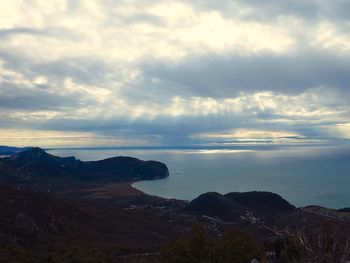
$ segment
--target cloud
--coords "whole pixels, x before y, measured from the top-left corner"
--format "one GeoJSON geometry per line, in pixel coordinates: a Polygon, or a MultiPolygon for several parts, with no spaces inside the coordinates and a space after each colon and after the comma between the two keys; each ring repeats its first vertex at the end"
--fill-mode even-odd
{"type": "Polygon", "coordinates": [[[220,2],[212,0],[203,2],[199,0],[193,2],[197,8],[207,10],[216,10],[228,17],[235,15],[239,15],[243,19],[263,21],[269,21],[273,22],[277,19],[287,16],[293,16],[298,18],[315,22],[322,20],[349,20],[346,10],[348,10],[350,4],[346,1],[338,0],[331,1],[317,0],[294,1],[282,0],[271,0],[267,1],[251,0],[227,1],[222,1],[220,2]]]}
{"type": "MultiPolygon", "coordinates": [[[[0,12],[0,125],[2,129],[17,129],[35,131],[38,137],[45,133],[51,134],[65,132],[84,137],[81,144],[166,144],[181,145],[205,143],[205,139],[197,134],[223,134],[242,130],[278,132],[306,137],[348,138],[350,65],[350,33],[347,12],[349,4],[343,1],[310,0],[299,2],[270,0],[266,1],[155,1],[135,0],[65,1],[61,0],[41,1],[14,1],[3,3],[0,12]]],[[[51,137],[54,145],[69,145],[72,141],[60,144],[57,138],[66,139],[59,134],[51,137]]],[[[5,138],[5,132],[0,130],[0,138],[5,138]]],[[[44,145],[49,145],[49,139],[45,139],[44,145]]]]}
{"type": "Polygon", "coordinates": [[[141,63],[141,68],[148,81],[151,88],[158,89],[162,86],[172,93],[185,94],[201,96],[223,97],[235,95],[242,91],[253,91],[270,90],[295,94],[306,90],[307,89],[321,86],[330,87],[341,90],[348,93],[350,80],[350,57],[342,55],[332,54],[325,52],[316,52],[310,51],[291,56],[282,56],[269,54],[248,56],[234,55],[221,56],[215,55],[210,55],[191,58],[181,63],[172,64],[167,61],[152,61],[141,63]],[[157,80],[154,84],[151,80],[157,80]]]}
{"type": "MultiPolygon", "coordinates": [[[[284,131],[284,134],[294,134],[305,137],[337,137],[344,134],[332,128],[348,119],[348,109],[346,104],[334,106],[334,103],[339,101],[337,94],[333,94],[331,90],[324,89],[312,90],[293,96],[270,92],[261,92],[243,95],[239,97],[219,99],[196,97],[184,98],[176,97],[161,104],[144,103],[143,105],[121,105],[109,103],[102,109],[95,107],[75,112],[71,111],[64,114],[57,114],[52,118],[39,117],[41,121],[38,129],[47,130],[93,132],[102,136],[123,138],[135,140],[141,139],[151,144],[182,145],[204,142],[203,138],[192,135],[228,132],[242,129],[242,127],[248,130],[269,130],[272,135],[276,131],[284,131]]],[[[21,124],[26,123],[24,127],[30,127],[30,123],[37,123],[37,115],[33,114],[29,119],[27,114],[22,116],[21,124]]]]}

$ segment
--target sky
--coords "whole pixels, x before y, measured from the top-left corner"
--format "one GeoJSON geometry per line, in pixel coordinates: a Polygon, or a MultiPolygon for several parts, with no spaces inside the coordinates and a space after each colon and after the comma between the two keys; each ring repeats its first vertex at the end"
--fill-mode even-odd
{"type": "Polygon", "coordinates": [[[227,145],[238,142],[256,142],[263,141],[296,143],[307,141],[350,139],[350,11],[350,0],[306,0],[302,1],[272,0],[203,1],[131,0],[0,0],[0,145],[58,147],[107,146],[227,145]]]}

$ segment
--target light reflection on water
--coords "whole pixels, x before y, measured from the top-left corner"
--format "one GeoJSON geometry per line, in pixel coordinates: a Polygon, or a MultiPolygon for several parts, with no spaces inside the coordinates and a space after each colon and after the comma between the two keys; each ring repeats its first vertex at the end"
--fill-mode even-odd
{"type": "Polygon", "coordinates": [[[261,190],[275,192],[281,195],[295,205],[300,206],[315,204],[335,208],[350,207],[350,147],[338,145],[336,146],[304,146],[256,147],[240,147],[236,149],[124,149],[59,149],[49,151],[53,154],[60,156],[75,156],[82,160],[97,160],[114,156],[131,156],[146,160],[156,160],[166,163],[171,174],[167,179],[152,181],[139,182],[135,184],[137,188],[147,193],[166,197],[190,200],[204,192],[213,191],[224,193],[235,191],[244,191],[261,190]]]}

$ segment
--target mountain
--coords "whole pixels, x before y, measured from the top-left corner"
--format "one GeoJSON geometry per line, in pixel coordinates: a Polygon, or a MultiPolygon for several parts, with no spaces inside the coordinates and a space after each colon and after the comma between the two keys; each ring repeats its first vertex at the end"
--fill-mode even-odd
{"type": "Polygon", "coordinates": [[[16,153],[30,149],[32,147],[26,147],[20,148],[16,147],[4,146],[0,146],[0,155],[8,156],[11,155],[16,154],[16,153]]]}
{"type": "Polygon", "coordinates": [[[74,162],[77,161],[74,157],[59,157],[49,154],[42,149],[38,147],[33,147],[27,150],[23,151],[22,151],[8,158],[8,160],[10,160],[19,165],[22,165],[38,163],[44,163],[50,165],[74,165],[74,162]]]}
{"type": "Polygon", "coordinates": [[[85,162],[78,160],[74,157],[58,157],[45,152],[43,149],[34,147],[18,153],[10,157],[0,159],[0,180],[7,183],[18,186],[19,185],[26,187],[48,188],[52,187],[61,188],[71,184],[78,184],[97,183],[104,184],[116,182],[121,182],[158,179],[167,177],[169,174],[168,169],[165,164],[154,161],[143,161],[135,158],[119,156],[98,161],[91,161],[85,162]]]}

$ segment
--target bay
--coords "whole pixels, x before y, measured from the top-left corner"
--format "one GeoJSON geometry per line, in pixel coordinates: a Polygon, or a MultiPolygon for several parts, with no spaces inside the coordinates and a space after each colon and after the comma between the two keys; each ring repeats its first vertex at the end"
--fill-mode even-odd
{"type": "Polygon", "coordinates": [[[259,146],[254,145],[213,148],[145,148],[141,149],[131,148],[64,149],[52,149],[49,153],[60,156],[74,156],[82,160],[98,160],[115,156],[130,156],[146,160],[155,160],[163,162],[169,167],[170,177],[161,180],[137,182],[133,186],[149,194],[170,198],[190,200],[202,193],[212,191],[223,193],[238,191],[268,191],[277,193],[296,206],[317,205],[334,208],[350,207],[350,148],[346,145],[338,144],[336,145],[287,145],[259,146]]]}

